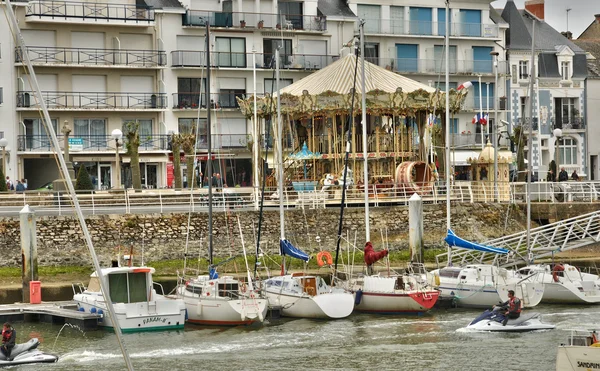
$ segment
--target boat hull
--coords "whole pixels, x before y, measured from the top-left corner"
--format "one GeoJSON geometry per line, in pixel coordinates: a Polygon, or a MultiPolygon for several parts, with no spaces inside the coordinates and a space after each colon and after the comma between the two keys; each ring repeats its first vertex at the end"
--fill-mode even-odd
{"type": "Polygon", "coordinates": [[[600,292],[595,291],[591,292],[581,292],[576,286],[569,282],[563,283],[545,283],[545,288],[542,301],[545,303],[568,304],[596,304],[600,303],[600,292]]]}
{"type": "Polygon", "coordinates": [[[256,323],[262,323],[267,314],[268,306],[268,301],[265,299],[253,298],[234,300],[235,299],[227,300],[227,298],[204,298],[184,296],[184,300],[188,315],[187,321],[194,324],[224,326],[250,325],[256,323]]]}
{"type": "Polygon", "coordinates": [[[454,300],[456,306],[466,308],[488,308],[493,305],[500,303],[501,301],[500,297],[495,287],[490,285],[478,285],[460,284],[456,285],[446,284],[442,284],[438,287],[441,291],[441,298],[454,300]]]}
{"type": "Polygon", "coordinates": [[[355,293],[355,295],[361,295],[360,303],[355,305],[355,310],[363,312],[387,314],[406,313],[422,313],[431,309],[437,301],[439,295],[439,291],[416,291],[405,293],[387,293],[373,292],[362,290],[361,294],[355,293]]]}
{"type": "Polygon", "coordinates": [[[556,371],[582,371],[600,369],[600,347],[584,346],[563,346],[558,347],[556,366],[556,371]]]}
{"type": "Polygon", "coordinates": [[[281,306],[281,315],[288,317],[301,318],[328,319],[338,319],[347,317],[352,313],[354,306],[354,299],[351,293],[344,292],[322,293],[314,296],[304,295],[290,295],[277,292],[272,292],[266,291],[266,295],[271,305],[281,306]]]}

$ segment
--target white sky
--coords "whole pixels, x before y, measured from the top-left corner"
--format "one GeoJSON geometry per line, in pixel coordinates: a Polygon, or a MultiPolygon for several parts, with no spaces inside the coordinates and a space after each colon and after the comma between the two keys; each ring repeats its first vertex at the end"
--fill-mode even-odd
{"type": "MultiPolygon", "coordinates": [[[[573,38],[577,38],[595,19],[594,14],[600,14],[600,0],[545,0],[545,21],[558,31],[562,32],[567,30],[567,14],[566,9],[569,8],[573,9],[569,13],[569,29],[573,34],[573,38]]],[[[496,8],[503,8],[507,0],[497,0],[491,4],[496,8]]],[[[519,9],[523,9],[525,0],[513,0],[519,9]]]]}

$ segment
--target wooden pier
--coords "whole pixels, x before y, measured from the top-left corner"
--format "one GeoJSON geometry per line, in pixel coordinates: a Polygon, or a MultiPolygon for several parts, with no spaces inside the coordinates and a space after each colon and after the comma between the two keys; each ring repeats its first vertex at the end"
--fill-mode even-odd
{"type": "Polygon", "coordinates": [[[81,312],[77,310],[77,305],[72,301],[61,301],[59,302],[43,302],[39,304],[19,303],[0,305],[0,323],[7,322],[38,322],[62,325],[66,323],[74,325],[85,331],[94,330],[98,330],[98,322],[100,315],[96,314],[81,312]]]}

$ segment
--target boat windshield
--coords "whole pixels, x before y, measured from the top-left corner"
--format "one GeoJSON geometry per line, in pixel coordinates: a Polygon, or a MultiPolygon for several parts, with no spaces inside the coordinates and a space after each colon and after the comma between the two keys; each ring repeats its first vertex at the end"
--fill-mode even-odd
{"type": "Polygon", "coordinates": [[[100,284],[98,277],[92,277],[87,288],[87,291],[92,292],[99,292],[101,291],[100,284]]]}
{"type": "Polygon", "coordinates": [[[439,276],[442,277],[454,278],[458,278],[460,273],[462,269],[460,268],[444,268],[439,271],[439,276]]]}

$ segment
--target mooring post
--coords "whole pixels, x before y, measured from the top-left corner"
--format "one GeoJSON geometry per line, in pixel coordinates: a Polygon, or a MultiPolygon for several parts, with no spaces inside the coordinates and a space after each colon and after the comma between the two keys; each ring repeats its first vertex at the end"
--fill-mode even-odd
{"type": "Polygon", "coordinates": [[[423,209],[422,198],[416,193],[414,193],[409,200],[409,243],[411,262],[418,263],[423,263],[423,209]]]}
{"type": "Polygon", "coordinates": [[[23,303],[30,303],[30,282],[38,280],[37,244],[37,238],[35,212],[30,209],[29,205],[26,205],[20,212],[20,229],[21,239],[22,261],[22,282],[23,286],[22,291],[22,295],[23,303]]]}

